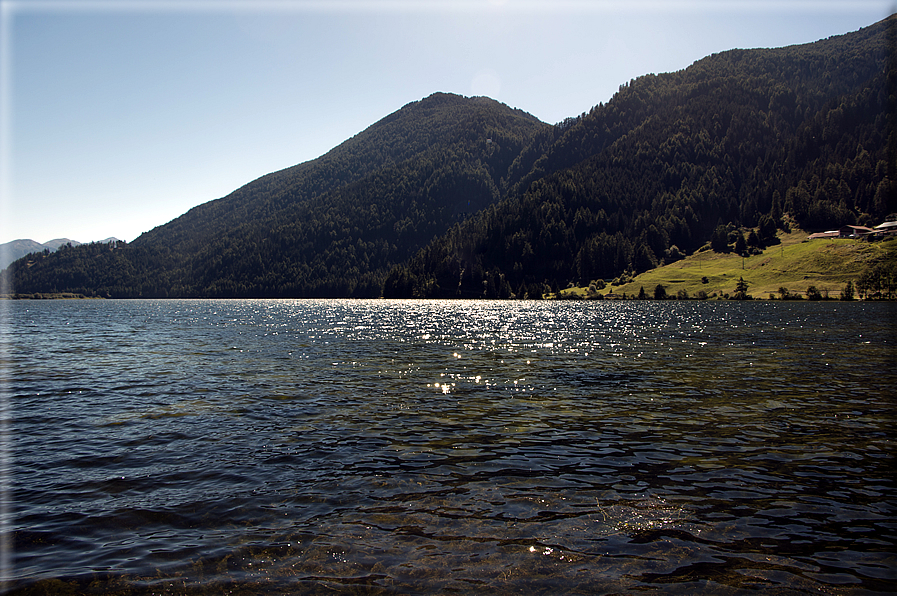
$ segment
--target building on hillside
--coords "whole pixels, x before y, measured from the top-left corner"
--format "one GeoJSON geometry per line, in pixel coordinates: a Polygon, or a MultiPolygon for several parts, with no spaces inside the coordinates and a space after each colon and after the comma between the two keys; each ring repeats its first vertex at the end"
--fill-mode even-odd
{"type": "Polygon", "coordinates": [[[845,225],[840,228],[839,231],[840,237],[845,238],[860,238],[873,232],[874,230],[865,226],[845,225]]]}
{"type": "Polygon", "coordinates": [[[887,221],[875,227],[873,233],[875,237],[881,237],[893,235],[897,235],[897,221],[887,221]]]}
{"type": "Polygon", "coordinates": [[[864,237],[875,232],[873,229],[863,226],[849,225],[845,225],[836,230],[815,233],[808,236],[809,240],[830,238],[831,239],[841,238],[856,239],[864,237]]]}
{"type": "Polygon", "coordinates": [[[832,239],[840,237],[840,230],[835,230],[833,231],[820,232],[809,235],[807,239],[809,240],[830,238],[832,239]]]}

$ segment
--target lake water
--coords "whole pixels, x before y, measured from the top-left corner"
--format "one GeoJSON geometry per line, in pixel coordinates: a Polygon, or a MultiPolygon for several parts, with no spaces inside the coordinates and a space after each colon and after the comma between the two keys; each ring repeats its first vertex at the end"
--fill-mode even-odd
{"type": "Polygon", "coordinates": [[[693,593],[860,594],[894,592],[897,578],[897,498],[894,472],[896,303],[518,302],[291,300],[101,301],[5,301],[3,380],[12,446],[3,513],[14,543],[6,570],[8,589],[143,594],[396,593],[693,593]]]}

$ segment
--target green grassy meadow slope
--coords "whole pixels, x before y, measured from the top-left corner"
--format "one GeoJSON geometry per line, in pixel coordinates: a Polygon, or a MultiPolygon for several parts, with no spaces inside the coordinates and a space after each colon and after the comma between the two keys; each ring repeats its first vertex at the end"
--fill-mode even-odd
{"type": "MultiPolygon", "coordinates": [[[[826,290],[831,298],[837,298],[848,281],[856,282],[863,270],[871,263],[897,260],[897,238],[876,242],[848,239],[807,240],[808,233],[798,230],[787,234],[779,232],[780,244],[768,247],[760,254],[744,258],[733,253],[716,253],[711,250],[701,250],[677,262],[642,273],[627,283],[616,286],[608,284],[600,293],[607,294],[634,296],[643,288],[648,297],[653,297],[655,287],[659,284],[664,286],[667,296],[675,297],[680,290],[685,290],[691,298],[703,290],[709,296],[721,297],[734,294],[737,281],[742,277],[748,284],[748,293],[755,298],[768,299],[772,293],[777,299],[779,288],[784,287],[792,294],[804,295],[809,286],[814,286],[825,295],[826,290]]],[[[585,288],[572,288],[561,292],[562,295],[576,294],[585,297],[587,293],[585,288]]]]}

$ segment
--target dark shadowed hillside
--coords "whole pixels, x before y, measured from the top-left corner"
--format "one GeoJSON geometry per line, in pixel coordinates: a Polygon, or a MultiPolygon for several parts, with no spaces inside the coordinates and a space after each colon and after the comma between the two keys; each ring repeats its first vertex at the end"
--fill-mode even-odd
{"type": "Polygon", "coordinates": [[[617,276],[625,270],[644,271],[700,247],[728,223],[767,230],[756,242],[770,242],[785,212],[805,228],[817,229],[855,223],[874,224],[894,209],[894,62],[888,51],[893,18],[859,32],[801,46],[768,50],[735,50],[707,57],[681,72],[641,77],[623,86],[607,105],[598,105],[588,113],[541,132],[512,166],[508,197],[431,244],[407,265],[395,268],[387,282],[386,295],[475,296],[539,295],[547,287],[617,276]]]}
{"type": "Polygon", "coordinates": [[[261,177],[224,198],[198,206],[171,222],[144,234],[129,245],[117,245],[114,251],[94,245],[16,266],[15,286],[18,291],[69,291],[112,296],[379,296],[386,272],[454,224],[502,198],[508,168],[536,131],[548,127],[532,116],[486,98],[467,98],[441,93],[407,105],[316,160],[261,177]]]}
{"type": "Polygon", "coordinates": [[[553,127],[489,99],[437,94],[405,106],[320,158],[257,179],[224,198],[204,204],[126,245],[87,245],[18,261],[13,268],[17,292],[78,292],[90,295],[243,297],[334,296],[507,297],[541,294],[543,288],[646,270],[678,258],[723,235],[734,226],[757,227],[756,247],[772,242],[777,228],[792,220],[809,229],[878,222],[895,207],[895,73],[893,17],[863,30],[809,44],[777,49],[733,50],[707,57],[680,72],[643,76],[622,85],[611,100],[553,127]]]}

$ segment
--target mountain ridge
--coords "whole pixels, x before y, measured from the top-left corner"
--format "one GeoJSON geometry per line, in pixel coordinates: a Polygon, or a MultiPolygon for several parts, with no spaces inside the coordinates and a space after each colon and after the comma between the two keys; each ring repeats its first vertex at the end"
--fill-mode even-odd
{"type": "Polygon", "coordinates": [[[697,250],[721,224],[761,225],[764,217],[780,227],[784,211],[793,214],[797,222],[813,229],[863,221],[869,224],[895,209],[893,100],[889,98],[895,82],[893,45],[888,54],[893,17],[859,32],[800,46],[771,50],[734,50],[700,60],[688,69],[665,75],[646,75],[625,84],[611,101],[566,124],[552,143],[540,148],[539,156],[513,192],[491,212],[453,232],[453,238],[437,239],[406,266],[394,270],[385,290],[388,295],[496,297],[539,293],[531,286],[548,287],[599,278],[610,279],[627,270],[645,271],[666,260],[668,251],[697,250]],[[830,71],[852,80],[820,85],[830,71]],[[789,86],[778,77],[789,71],[795,82],[789,86]],[[611,134],[627,120],[624,134],[611,134]],[[613,140],[595,147],[603,136],[613,140]]]}
{"type": "Polygon", "coordinates": [[[0,270],[5,269],[13,262],[29,254],[45,250],[54,251],[64,244],[80,245],[82,243],[66,238],[57,238],[44,243],[40,243],[30,239],[18,239],[7,242],[0,245],[0,270]]]}
{"type": "Polygon", "coordinates": [[[725,223],[775,231],[785,212],[806,227],[869,221],[895,209],[894,114],[890,90],[895,88],[893,17],[859,31],[787,48],[727,51],[708,56],[677,72],[642,76],[623,84],[611,100],[553,126],[491,99],[436,93],[400,108],[316,159],[266,175],[109,251],[80,247],[19,263],[13,270],[15,288],[33,292],[70,291],[91,295],[232,297],[343,296],[496,297],[530,294],[525,288],[612,277],[629,270],[644,271],[682,252],[697,250],[725,223]]]}
{"type": "MultiPolygon", "coordinates": [[[[429,140],[437,135],[438,131],[416,137],[410,132],[401,129],[400,120],[410,112],[423,112],[426,123],[432,124],[433,111],[436,106],[459,105],[460,96],[438,92],[419,100],[410,102],[335,147],[320,157],[261,176],[221,198],[196,206],[180,217],[143,234],[132,242],[138,246],[145,246],[159,241],[155,237],[159,231],[193,215],[203,215],[214,207],[236,203],[250,193],[273,195],[273,199],[288,203],[300,202],[305,199],[333,190],[332,186],[316,185],[316,180],[305,180],[302,175],[316,167],[334,169],[340,162],[349,161],[362,164],[362,168],[351,170],[347,175],[338,177],[336,181],[338,187],[354,182],[384,165],[400,163],[429,146],[429,140]],[[379,129],[394,129],[385,131],[397,137],[384,151],[382,147],[372,147],[371,133],[379,129]]],[[[485,103],[491,106],[503,105],[491,98],[462,98],[471,103],[485,103]]],[[[536,118],[520,110],[514,110],[513,115],[539,123],[536,118]]],[[[441,126],[451,126],[456,123],[441,122],[441,126]]],[[[167,237],[168,244],[178,244],[167,237]]]]}

